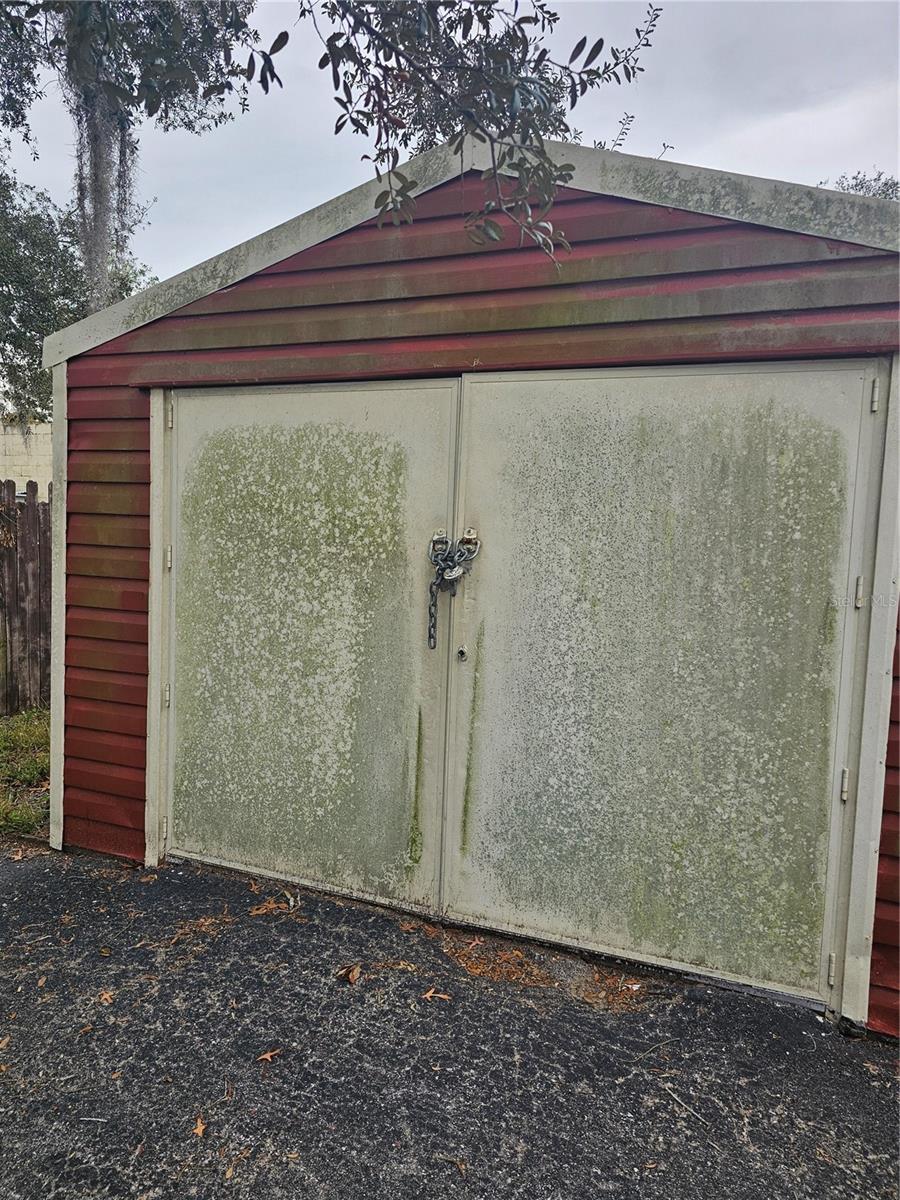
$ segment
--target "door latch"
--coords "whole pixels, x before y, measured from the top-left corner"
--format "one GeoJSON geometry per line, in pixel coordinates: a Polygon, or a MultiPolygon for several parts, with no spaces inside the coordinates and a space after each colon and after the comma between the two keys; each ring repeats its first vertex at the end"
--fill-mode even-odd
{"type": "Polygon", "coordinates": [[[429,546],[428,555],[435,571],[434,577],[429,584],[428,619],[428,646],[432,649],[436,648],[437,636],[438,593],[446,590],[451,596],[456,594],[458,582],[470,569],[482,546],[475,529],[467,528],[455,544],[449,537],[446,530],[440,528],[434,532],[429,546]]]}

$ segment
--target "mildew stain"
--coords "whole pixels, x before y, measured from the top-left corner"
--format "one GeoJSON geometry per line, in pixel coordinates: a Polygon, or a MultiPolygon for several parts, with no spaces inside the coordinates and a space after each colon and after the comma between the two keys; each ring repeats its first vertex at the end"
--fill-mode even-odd
{"type": "Polygon", "coordinates": [[[463,801],[460,835],[460,852],[464,855],[468,852],[470,823],[475,772],[476,728],[482,704],[483,670],[482,661],[485,625],[482,620],[477,633],[473,666],[473,681],[470,705],[463,801]]]}
{"type": "Polygon", "coordinates": [[[420,705],[418,712],[415,757],[415,775],[413,785],[413,803],[407,847],[407,872],[410,873],[421,861],[423,849],[422,808],[424,781],[424,735],[422,710],[420,705]]]}
{"type": "Polygon", "coordinates": [[[843,591],[847,458],[843,435],[807,412],[784,405],[777,383],[740,406],[711,398],[701,407],[654,405],[651,414],[617,406],[614,395],[586,406],[516,413],[501,428],[506,460],[495,505],[511,522],[494,528],[504,585],[487,618],[492,655],[470,734],[463,837],[495,908],[518,919],[606,944],[799,987],[817,987],[831,799],[830,760],[839,659],[835,597],[843,591]],[[542,547],[540,571],[520,543],[542,547]]]}
{"type": "Polygon", "coordinates": [[[295,426],[250,425],[228,428],[206,438],[188,465],[182,493],[177,595],[175,839],[180,849],[386,895],[404,890],[408,865],[409,746],[416,744],[416,705],[409,664],[395,651],[408,637],[409,570],[405,546],[406,456],[401,445],[379,434],[354,430],[336,421],[295,426]]]}

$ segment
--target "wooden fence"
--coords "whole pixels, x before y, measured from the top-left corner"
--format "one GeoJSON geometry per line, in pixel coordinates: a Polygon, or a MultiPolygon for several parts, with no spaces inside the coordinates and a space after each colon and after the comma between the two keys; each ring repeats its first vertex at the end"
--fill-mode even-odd
{"type": "Polygon", "coordinates": [[[0,642],[0,715],[7,715],[28,708],[49,703],[50,685],[51,550],[50,503],[37,501],[37,483],[27,482],[25,498],[17,500],[14,480],[0,481],[0,642]]]}

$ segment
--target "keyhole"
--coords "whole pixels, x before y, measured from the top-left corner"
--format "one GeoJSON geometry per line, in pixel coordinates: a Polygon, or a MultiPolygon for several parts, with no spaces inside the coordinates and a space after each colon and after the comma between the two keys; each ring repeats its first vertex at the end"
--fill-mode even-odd
{"type": "Polygon", "coordinates": [[[459,662],[463,662],[467,661],[468,656],[468,652],[466,646],[460,646],[457,651],[457,658],[459,662]]]}

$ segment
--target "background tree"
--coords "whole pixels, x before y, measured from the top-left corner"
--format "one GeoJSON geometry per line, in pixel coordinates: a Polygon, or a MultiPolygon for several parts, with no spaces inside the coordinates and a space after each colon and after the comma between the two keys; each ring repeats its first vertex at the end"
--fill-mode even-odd
{"type": "MultiPolygon", "coordinates": [[[[77,213],[57,207],[46,193],[22,184],[9,172],[0,168],[0,331],[0,417],[24,423],[47,419],[50,414],[50,375],[40,367],[43,336],[84,317],[88,312],[86,273],[80,246],[77,213]]],[[[152,281],[143,267],[126,254],[118,260],[111,275],[112,294],[119,299],[152,281]]]]}
{"type": "Polygon", "coordinates": [[[840,191],[896,201],[900,199],[900,182],[897,177],[887,174],[883,170],[873,168],[871,172],[857,171],[850,177],[846,172],[840,176],[832,183],[827,180],[821,181],[819,186],[832,188],[840,191]]]}
{"type": "Polygon", "coordinates": [[[55,75],[74,124],[76,157],[74,218],[84,265],[89,306],[99,309],[116,298],[116,273],[126,267],[129,240],[142,215],[135,203],[133,183],[138,151],[138,131],[141,117],[155,118],[164,129],[187,128],[199,133],[228,119],[219,85],[225,81],[245,104],[250,80],[234,82],[229,52],[236,45],[251,45],[256,35],[246,22],[255,0],[224,4],[214,0],[192,0],[188,3],[157,3],[146,0],[44,0],[39,4],[9,0],[0,6],[0,121],[4,130],[32,141],[28,118],[32,104],[43,95],[45,77],[55,75]]]}
{"type": "MultiPolygon", "coordinates": [[[[528,239],[550,253],[563,240],[547,218],[557,187],[572,177],[567,165],[554,163],[543,142],[547,135],[572,140],[569,115],[586,92],[609,83],[629,83],[641,72],[640,55],[649,45],[661,11],[652,5],[626,48],[608,47],[592,30],[580,36],[568,57],[557,61],[546,44],[560,18],[545,0],[423,0],[419,3],[373,0],[296,0],[296,12],[322,40],[321,68],[330,70],[339,110],[335,131],[350,130],[371,138],[370,162],[385,185],[375,207],[396,221],[412,219],[416,183],[397,170],[401,156],[450,136],[458,147],[468,134],[489,147],[491,166],[486,175],[484,206],[467,221],[472,238],[482,241],[502,238],[501,213],[528,239]]],[[[49,71],[57,77],[76,128],[76,219],[92,306],[111,300],[110,268],[124,255],[137,219],[132,186],[142,120],[199,132],[232,118],[235,106],[246,107],[251,84],[267,92],[280,82],[273,59],[289,40],[284,30],[266,50],[250,22],[255,0],[8,0],[0,6],[0,124],[29,139],[28,114],[49,71]]]]}

